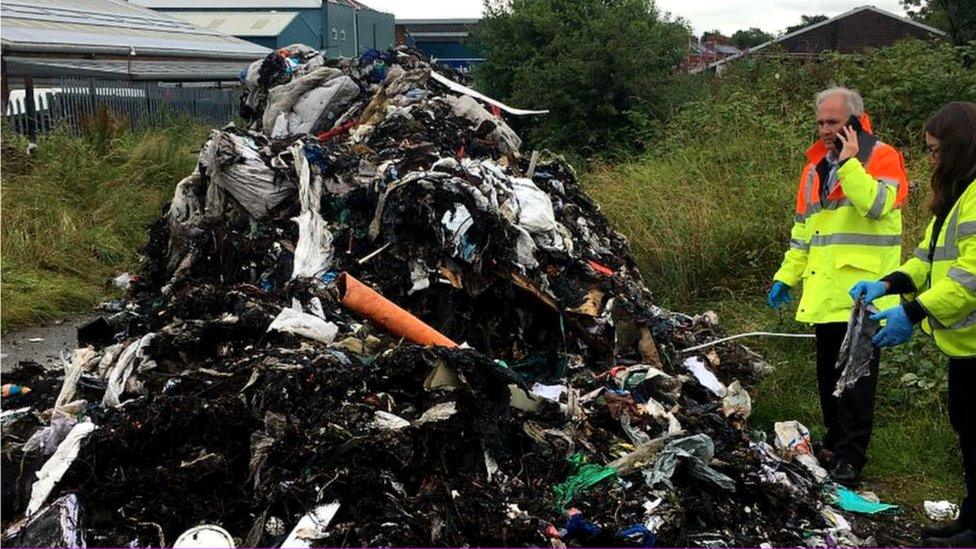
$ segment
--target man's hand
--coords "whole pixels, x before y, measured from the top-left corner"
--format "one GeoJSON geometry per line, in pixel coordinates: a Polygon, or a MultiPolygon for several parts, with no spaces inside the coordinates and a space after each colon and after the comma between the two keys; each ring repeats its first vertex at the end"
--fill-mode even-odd
{"type": "Polygon", "coordinates": [[[841,162],[849,158],[854,157],[858,154],[859,148],[857,136],[857,132],[850,126],[844,126],[841,131],[837,134],[836,139],[841,140],[842,148],[837,159],[841,162]]]}

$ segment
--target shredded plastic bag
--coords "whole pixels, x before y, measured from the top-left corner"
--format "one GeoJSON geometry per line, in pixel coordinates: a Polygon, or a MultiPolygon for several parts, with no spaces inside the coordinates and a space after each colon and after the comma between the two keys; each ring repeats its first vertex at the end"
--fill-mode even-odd
{"type": "Polygon", "coordinates": [[[872,339],[880,328],[880,322],[870,319],[870,316],[878,311],[874,306],[864,304],[860,299],[855,302],[848,324],[848,328],[841,346],[835,369],[844,369],[839,378],[833,395],[838,398],[847,389],[852,388],[861,378],[870,376],[870,366],[874,353],[872,339]]]}
{"type": "Polygon", "coordinates": [[[612,467],[593,464],[584,464],[585,458],[580,454],[575,454],[569,460],[574,465],[575,473],[562,483],[553,488],[556,499],[556,505],[561,510],[565,509],[576,495],[587,490],[602,481],[616,476],[617,470],[612,467]]]}

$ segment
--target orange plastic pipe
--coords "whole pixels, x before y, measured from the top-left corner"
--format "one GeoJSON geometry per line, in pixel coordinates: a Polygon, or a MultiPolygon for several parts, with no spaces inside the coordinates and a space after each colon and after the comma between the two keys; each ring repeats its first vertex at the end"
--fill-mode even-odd
{"type": "Polygon", "coordinates": [[[339,277],[337,282],[340,304],[384,328],[395,335],[402,337],[421,345],[433,345],[458,348],[457,344],[407,311],[401,308],[344,271],[339,277]]]}

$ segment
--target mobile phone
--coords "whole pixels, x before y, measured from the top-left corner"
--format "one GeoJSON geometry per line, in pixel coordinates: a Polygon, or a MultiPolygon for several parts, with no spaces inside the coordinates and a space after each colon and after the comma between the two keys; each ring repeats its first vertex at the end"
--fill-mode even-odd
{"type": "MultiPolygon", "coordinates": [[[[845,127],[849,126],[855,130],[858,134],[863,132],[863,128],[858,117],[851,115],[845,125],[845,127]]],[[[843,143],[839,137],[835,137],[834,142],[834,146],[835,150],[839,153],[843,147],[843,143]]]]}

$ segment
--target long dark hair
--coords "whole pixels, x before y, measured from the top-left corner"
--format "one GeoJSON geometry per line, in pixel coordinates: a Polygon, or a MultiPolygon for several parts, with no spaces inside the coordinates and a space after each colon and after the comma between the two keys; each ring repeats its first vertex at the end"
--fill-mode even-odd
{"type": "Polygon", "coordinates": [[[946,104],[929,119],[925,126],[924,130],[940,141],[938,152],[938,165],[932,176],[931,183],[933,193],[930,205],[931,211],[937,216],[946,216],[956,201],[971,182],[976,179],[976,104],[971,102],[957,101],[946,104]]]}

